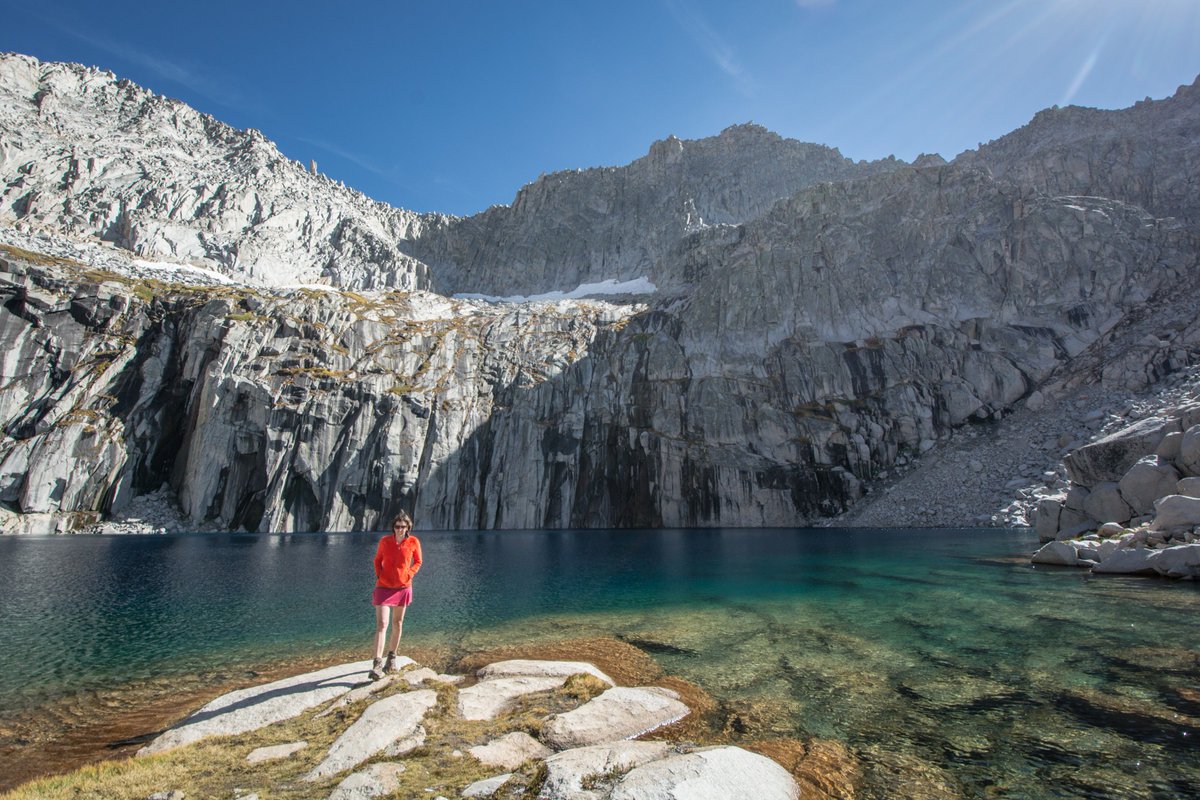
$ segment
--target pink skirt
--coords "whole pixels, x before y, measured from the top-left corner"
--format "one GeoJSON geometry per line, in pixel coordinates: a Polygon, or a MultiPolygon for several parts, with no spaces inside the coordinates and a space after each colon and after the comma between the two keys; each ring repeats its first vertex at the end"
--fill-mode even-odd
{"type": "Polygon", "coordinates": [[[372,606],[399,606],[406,607],[410,605],[412,601],[412,586],[399,588],[379,587],[377,586],[374,590],[372,600],[372,606]]]}

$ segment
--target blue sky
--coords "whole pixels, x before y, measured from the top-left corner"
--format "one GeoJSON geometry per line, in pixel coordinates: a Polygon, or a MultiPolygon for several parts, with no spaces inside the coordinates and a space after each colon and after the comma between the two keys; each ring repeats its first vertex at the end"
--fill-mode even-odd
{"type": "Polygon", "coordinates": [[[909,161],[921,152],[939,152],[948,158],[1025,124],[1037,110],[1059,103],[1119,108],[1146,97],[1162,98],[1200,74],[1200,1],[1196,0],[667,0],[584,2],[577,0],[441,0],[343,3],[210,0],[203,3],[44,1],[38,4],[0,0],[0,49],[104,67],[162,94],[176,97],[239,128],[258,127],[292,158],[317,160],[323,172],[387,203],[416,210],[468,214],[512,199],[517,189],[546,171],[628,163],[670,133],[686,139],[714,135],[728,125],[751,120],[789,137],[837,146],[848,157],[872,159],[894,154],[909,161]]]}

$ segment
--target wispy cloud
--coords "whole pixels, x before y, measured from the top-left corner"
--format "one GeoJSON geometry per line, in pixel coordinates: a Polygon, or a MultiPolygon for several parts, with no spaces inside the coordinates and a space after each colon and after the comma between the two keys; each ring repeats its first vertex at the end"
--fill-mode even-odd
{"type": "Polygon", "coordinates": [[[237,88],[214,79],[197,69],[95,32],[80,29],[63,22],[60,15],[43,17],[44,22],[63,33],[81,41],[100,51],[132,64],[148,69],[160,79],[176,84],[208,99],[229,107],[246,105],[246,99],[237,88]]]}
{"type": "Polygon", "coordinates": [[[810,9],[824,7],[834,5],[838,0],[794,0],[795,4],[802,9],[810,9]]]}
{"type": "Polygon", "coordinates": [[[1070,104],[1095,67],[1104,44],[1103,39],[1084,60],[1061,99],[1059,105],[1066,105],[1070,104]]]}
{"type": "Polygon", "coordinates": [[[296,140],[320,149],[336,157],[353,164],[366,171],[376,175],[403,189],[410,188],[397,179],[397,171],[395,167],[389,168],[382,166],[374,161],[329,141],[300,136],[296,136],[296,140]]]}
{"type": "Polygon", "coordinates": [[[687,34],[706,56],[713,63],[734,81],[740,91],[746,96],[753,95],[755,87],[753,79],[737,59],[735,51],[709,24],[706,19],[685,0],[663,0],[664,4],[687,34]]]}

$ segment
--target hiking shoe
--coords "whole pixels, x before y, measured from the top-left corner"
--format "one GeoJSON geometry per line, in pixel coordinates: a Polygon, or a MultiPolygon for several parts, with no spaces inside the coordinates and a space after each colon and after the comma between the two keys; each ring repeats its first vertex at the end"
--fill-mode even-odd
{"type": "Polygon", "coordinates": [[[383,672],[381,668],[382,660],[383,659],[375,658],[372,663],[372,667],[369,673],[369,680],[376,681],[383,677],[383,672]]]}
{"type": "Polygon", "coordinates": [[[382,670],[383,674],[391,674],[397,670],[397,666],[396,662],[397,658],[395,652],[389,652],[386,657],[382,670]]]}

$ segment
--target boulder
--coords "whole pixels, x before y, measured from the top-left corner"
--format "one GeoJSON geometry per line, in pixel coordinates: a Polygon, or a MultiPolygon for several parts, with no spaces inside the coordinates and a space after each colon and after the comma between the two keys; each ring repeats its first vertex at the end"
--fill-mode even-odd
{"type": "Polygon", "coordinates": [[[1059,530],[1057,536],[1059,540],[1072,538],[1097,527],[1096,521],[1091,518],[1084,512],[1064,507],[1059,515],[1059,530]]]}
{"type": "Polygon", "coordinates": [[[152,754],[214,736],[239,734],[258,729],[299,715],[309,709],[333,699],[368,681],[371,661],[362,661],[328,668],[225,694],[215,699],[137,752],[139,756],[152,754]]]}
{"type": "Polygon", "coordinates": [[[577,674],[588,674],[611,686],[616,685],[612,679],[593,665],[587,662],[534,660],[508,660],[487,665],[478,671],[478,676],[485,679],[522,676],[567,678],[577,674]]]}
{"type": "Polygon", "coordinates": [[[481,720],[492,719],[509,708],[516,699],[527,694],[556,689],[565,683],[566,677],[545,677],[520,676],[507,678],[498,678],[486,680],[461,690],[458,694],[458,713],[466,720],[481,720]]]}
{"type": "Polygon", "coordinates": [[[1143,548],[1127,548],[1125,549],[1117,549],[1106,558],[1092,568],[1092,573],[1133,574],[1154,574],[1153,566],[1148,562],[1149,555],[1155,551],[1143,548]]]}
{"type": "Polygon", "coordinates": [[[1121,496],[1136,515],[1144,514],[1153,511],[1155,501],[1174,492],[1180,476],[1177,470],[1163,457],[1156,455],[1142,458],[1129,469],[1118,484],[1121,496]]]}
{"type": "Polygon", "coordinates": [[[401,763],[376,763],[360,771],[354,773],[339,783],[330,795],[328,800],[365,800],[391,794],[400,787],[399,775],[407,769],[401,763]]]}
{"type": "Polygon", "coordinates": [[[1158,574],[1173,578],[1183,578],[1200,579],[1200,544],[1184,544],[1170,547],[1152,552],[1146,560],[1158,574]]]}
{"type": "Polygon", "coordinates": [[[532,759],[542,759],[552,755],[552,751],[536,739],[524,732],[512,732],[486,744],[469,748],[468,752],[484,765],[511,770],[516,768],[526,761],[532,759]]]}
{"type": "Polygon", "coordinates": [[[368,706],[361,716],[333,742],[325,759],[304,776],[305,781],[316,781],[354,767],[388,747],[397,741],[413,734],[419,726],[428,710],[437,704],[437,694],[431,690],[418,690],[389,696],[368,706]]]}
{"type": "Polygon", "coordinates": [[[1122,497],[1117,483],[1109,481],[1102,481],[1093,486],[1083,503],[1083,510],[1086,515],[1099,523],[1114,521],[1119,522],[1128,521],[1132,515],[1131,509],[1122,497]]]}
{"type": "Polygon", "coordinates": [[[1101,562],[1121,547],[1121,542],[1117,539],[1108,539],[1099,543],[1096,550],[1098,558],[1097,560],[1101,562]]]}
{"type": "Polygon", "coordinates": [[[1083,486],[1076,484],[1070,486],[1063,501],[1064,508],[1070,510],[1083,513],[1084,503],[1089,493],[1089,489],[1083,486]]]}
{"type": "Polygon", "coordinates": [[[1067,543],[1074,547],[1077,560],[1077,565],[1083,566],[1097,563],[1101,560],[1100,551],[1100,542],[1095,540],[1080,540],[1067,543]]]}
{"type": "Polygon", "coordinates": [[[1041,542],[1053,541],[1058,531],[1060,515],[1063,507],[1059,500],[1052,498],[1043,498],[1037,502],[1035,514],[1035,530],[1041,542]]]}
{"type": "Polygon", "coordinates": [[[546,776],[540,796],[546,798],[569,798],[573,800],[600,800],[607,793],[591,787],[584,789],[583,782],[592,776],[622,774],[637,766],[663,758],[673,750],[672,745],[665,742],[647,742],[622,741],[566,750],[545,759],[546,776]]]}
{"type": "Polygon", "coordinates": [[[1178,459],[1180,452],[1181,441],[1183,437],[1182,431],[1173,431],[1166,434],[1155,450],[1156,455],[1169,461],[1174,461],[1178,459]]]}
{"type": "Polygon", "coordinates": [[[1071,542],[1063,541],[1052,541],[1047,543],[1033,555],[1031,561],[1036,564],[1075,566],[1078,560],[1076,549],[1071,542]]]}
{"type": "Polygon", "coordinates": [[[724,746],[699,749],[689,753],[670,756],[632,769],[617,782],[610,796],[612,800],[707,800],[719,798],[753,798],[757,800],[797,800],[800,796],[799,786],[788,771],[770,758],[736,747],[724,746]]]}
{"type": "Polygon", "coordinates": [[[1109,522],[1100,526],[1097,532],[1102,538],[1119,537],[1125,533],[1125,527],[1119,523],[1113,522],[1109,522]]]}
{"type": "Polygon", "coordinates": [[[1148,417],[1132,425],[1079,448],[1067,455],[1064,461],[1068,475],[1073,483],[1089,488],[1099,483],[1117,481],[1143,456],[1154,451],[1167,433],[1168,421],[1157,417],[1148,417]]]}
{"type": "Polygon", "coordinates": [[[1160,499],[1156,504],[1156,516],[1150,527],[1151,530],[1167,530],[1177,528],[1189,528],[1200,525],[1200,498],[1181,495],[1169,495],[1160,499]]]}
{"type": "Polygon", "coordinates": [[[632,738],[681,719],[689,713],[689,708],[681,702],[677,693],[660,687],[617,687],[608,690],[578,708],[568,712],[551,716],[542,727],[541,736],[546,743],[558,750],[632,738]]]}
{"type": "Polygon", "coordinates": [[[506,773],[489,778],[474,782],[463,789],[460,797],[467,798],[484,798],[493,796],[497,790],[507,782],[512,777],[512,773],[506,773]]]}
{"type": "Polygon", "coordinates": [[[289,757],[308,746],[307,741],[301,741],[257,748],[248,754],[246,761],[251,764],[255,764],[289,757]]]}
{"type": "Polygon", "coordinates": [[[1176,462],[1183,472],[1189,476],[1200,476],[1200,425],[1193,425],[1184,432],[1180,442],[1180,452],[1176,462]]]}
{"type": "Polygon", "coordinates": [[[1181,495],[1200,498],[1200,477],[1188,477],[1180,479],[1177,484],[1174,493],[1181,495]]]}

